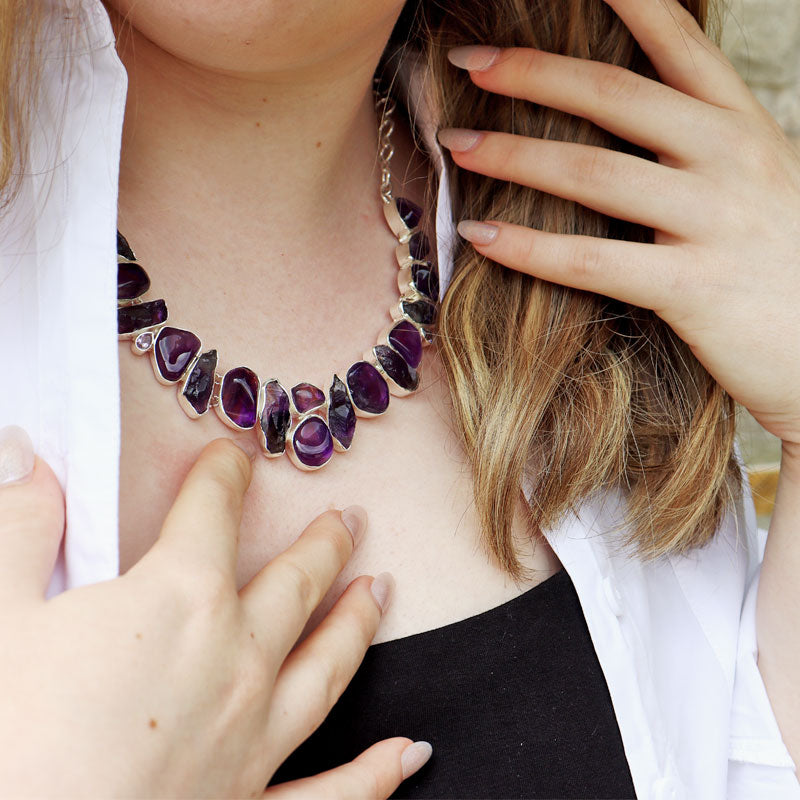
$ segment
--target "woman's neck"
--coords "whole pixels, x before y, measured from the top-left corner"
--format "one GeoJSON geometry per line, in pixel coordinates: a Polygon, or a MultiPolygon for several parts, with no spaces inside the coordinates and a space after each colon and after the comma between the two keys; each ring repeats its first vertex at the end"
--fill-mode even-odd
{"type": "Polygon", "coordinates": [[[134,197],[146,194],[150,211],[155,217],[179,203],[195,205],[194,220],[200,207],[213,206],[216,219],[221,212],[245,221],[250,218],[289,241],[299,240],[324,217],[334,229],[350,220],[359,199],[376,187],[376,121],[370,80],[381,49],[354,52],[332,64],[318,64],[302,73],[234,76],[191,65],[163,51],[135,31],[123,32],[119,51],[130,77],[121,166],[122,189],[134,197]]]}
{"type": "MultiPolygon", "coordinates": [[[[284,73],[233,75],[200,68],[173,57],[136,32],[123,33],[118,49],[130,76],[120,173],[119,226],[182,321],[242,363],[265,364],[289,381],[323,379],[316,372],[338,362],[343,353],[359,354],[385,323],[381,311],[397,301],[395,240],[384,221],[378,189],[377,122],[372,93],[372,76],[385,41],[343,53],[333,62],[284,73]]],[[[410,135],[400,126],[393,137],[397,152],[392,162],[395,176],[426,175],[425,167],[414,159],[410,135]]],[[[424,178],[395,189],[420,201],[424,178]]]]}

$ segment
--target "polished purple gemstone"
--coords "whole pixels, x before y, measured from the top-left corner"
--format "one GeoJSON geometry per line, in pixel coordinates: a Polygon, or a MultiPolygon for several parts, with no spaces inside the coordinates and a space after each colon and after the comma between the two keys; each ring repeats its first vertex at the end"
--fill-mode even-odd
{"type": "Polygon", "coordinates": [[[409,253],[414,260],[425,260],[429,256],[431,247],[429,240],[426,235],[420,232],[412,235],[408,242],[409,248],[409,253]]]}
{"type": "Polygon", "coordinates": [[[255,426],[257,412],[257,401],[259,385],[259,379],[253,371],[245,367],[238,367],[228,371],[223,377],[220,394],[220,404],[227,417],[236,425],[243,429],[249,429],[255,426]]]}
{"type": "Polygon", "coordinates": [[[357,419],[344,382],[335,374],[329,391],[328,422],[331,433],[345,448],[349,448],[353,438],[357,419]]]}
{"type": "Polygon", "coordinates": [[[321,418],[312,415],[301,422],[297,427],[293,435],[292,442],[295,454],[299,461],[308,467],[318,467],[323,465],[331,458],[334,449],[332,437],[327,425],[321,418]]]}
{"type": "Polygon", "coordinates": [[[410,229],[417,228],[422,217],[422,209],[416,204],[405,198],[396,198],[395,202],[397,210],[405,225],[410,229]]]}
{"type": "Polygon", "coordinates": [[[301,414],[324,403],[325,399],[324,391],[309,383],[304,383],[296,384],[291,390],[292,398],[295,406],[301,414]]]}
{"type": "Polygon", "coordinates": [[[431,265],[429,261],[412,264],[412,279],[417,291],[434,301],[438,301],[439,289],[438,274],[436,268],[431,265]]]}
{"type": "Polygon", "coordinates": [[[183,390],[183,395],[194,409],[198,415],[204,414],[208,409],[214,387],[214,374],[218,359],[216,350],[211,350],[200,355],[187,377],[183,390]]]}
{"type": "Polygon", "coordinates": [[[145,352],[149,350],[153,343],[153,333],[148,331],[138,335],[135,340],[135,345],[138,350],[145,352]]]}
{"type": "Polygon", "coordinates": [[[403,312],[414,321],[422,325],[429,325],[433,323],[436,317],[436,305],[427,299],[421,299],[414,301],[403,300],[401,304],[403,312]]]}
{"type": "Polygon", "coordinates": [[[180,379],[200,349],[201,344],[199,338],[190,331],[170,327],[166,327],[161,329],[155,341],[154,352],[159,373],[167,381],[174,382],[180,379]]]}
{"type": "Polygon", "coordinates": [[[264,435],[268,452],[272,454],[280,454],[284,452],[286,436],[291,420],[289,396],[277,380],[273,380],[264,385],[265,400],[260,419],[261,428],[264,435]]]}
{"type": "Polygon", "coordinates": [[[133,261],[135,260],[135,256],[129,244],[124,236],[117,230],[117,251],[118,255],[129,260],[133,261]]]}
{"type": "Polygon", "coordinates": [[[137,263],[133,262],[122,262],[118,264],[118,300],[129,300],[137,298],[144,294],[150,287],[150,281],[148,276],[144,269],[137,263]]]}
{"type": "Polygon", "coordinates": [[[416,368],[421,361],[423,349],[422,343],[418,329],[410,322],[406,320],[402,320],[390,330],[388,337],[388,342],[404,359],[411,367],[416,368]]]}
{"type": "Polygon", "coordinates": [[[161,324],[167,320],[167,308],[163,299],[159,299],[140,304],[120,307],[118,311],[118,335],[129,334],[141,329],[161,324]]]}
{"type": "Polygon", "coordinates": [[[399,386],[409,392],[413,391],[417,388],[419,381],[417,370],[410,366],[397,352],[387,345],[377,345],[374,349],[375,354],[381,366],[388,376],[399,386]]]}
{"type": "Polygon", "coordinates": [[[387,383],[375,367],[367,362],[361,361],[351,365],[346,375],[346,380],[352,400],[356,407],[371,414],[381,414],[387,409],[389,402],[389,392],[387,383]]]}

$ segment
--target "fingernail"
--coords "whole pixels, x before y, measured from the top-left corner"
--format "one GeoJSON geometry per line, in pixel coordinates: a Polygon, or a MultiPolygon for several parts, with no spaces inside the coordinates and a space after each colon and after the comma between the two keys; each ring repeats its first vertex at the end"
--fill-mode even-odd
{"type": "Polygon", "coordinates": [[[438,132],[437,137],[440,144],[452,151],[459,152],[467,152],[473,149],[483,137],[482,133],[466,129],[456,128],[452,129],[443,129],[438,132]]]}
{"type": "Polygon", "coordinates": [[[448,59],[454,66],[472,71],[484,71],[493,65],[497,60],[501,52],[499,48],[488,46],[462,46],[451,49],[448,53],[448,59]]]}
{"type": "Polygon", "coordinates": [[[395,585],[394,577],[389,572],[383,572],[374,578],[371,587],[371,592],[377,603],[381,609],[382,613],[386,611],[390,603],[395,585]]]}
{"type": "Polygon", "coordinates": [[[403,781],[419,770],[430,758],[432,754],[432,748],[431,744],[425,741],[417,741],[406,747],[401,756],[401,764],[403,781]]]}
{"type": "Polygon", "coordinates": [[[480,245],[488,245],[495,241],[499,232],[499,228],[495,225],[469,220],[463,220],[457,224],[458,233],[469,242],[480,245]]]}
{"type": "Polygon", "coordinates": [[[32,442],[26,431],[17,425],[11,425],[0,429],[0,485],[6,485],[21,482],[29,478],[33,474],[35,460],[32,442]]]}
{"type": "Polygon", "coordinates": [[[251,461],[254,461],[258,451],[256,444],[250,437],[246,438],[231,438],[230,440],[246,454],[251,461]]]}
{"type": "Polygon", "coordinates": [[[358,544],[366,528],[367,516],[366,510],[362,507],[358,505],[351,505],[341,511],[341,517],[342,521],[349,530],[353,538],[354,546],[358,544]]]}

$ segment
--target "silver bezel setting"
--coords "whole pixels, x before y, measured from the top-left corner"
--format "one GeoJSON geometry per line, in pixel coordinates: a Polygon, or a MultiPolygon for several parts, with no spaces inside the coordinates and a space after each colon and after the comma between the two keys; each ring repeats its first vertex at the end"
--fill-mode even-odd
{"type": "Polygon", "coordinates": [[[220,419],[229,427],[238,431],[244,431],[253,430],[258,424],[258,397],[260,393],[261,383],[255,371],[247,367],[238,366],[227,370],[220,378],[218,383],[215,379],[215,385],[211,403],[220,419]],[[259,387],[256,393],[256,418],[253,426],[247,427],[242,427],[229,417],[223,406],[221,398],[221,394],[225,379],[232,370],[246,368],[255,375],[258,382],[259,387]]]}
{"type": "Polygon", "coordinates": [[[293,405],[290,391],[276,378],[272,378],[261,381],[259,388],[257,407],[256,426],[257,436],[264,456],[268,458],[277,458],[281,457],[286,453],[288,440],[293,424],[293,417],[292,413],[293,405]],[[265,406],[266,400],[265,398],[266,386],[272,383],[277,383],[280,388],[286,393],[288,400],[290,417],[289,424],[285,433],[284,447],[282,451],[277,453],[273,453],[269,451],[266,439],[266,435],[261,423],[261,419],[265,406]]]}
{"type": "Polygon", "coordinates": [[[203,412],[198,412],[185,396],[184,393],[188,381],[196,365],[203,353],[202,342],[201,347],[196,357],[193,359],[188,368],[178,382],[178,401],[182,409],[190,419],[197,419],[207,414],[212,405],[214,394],[216,387],[216,366],[218,362],[218,354],[214,367],[212,378],[214,382],[208,404],[203,412]]]}
{"type": "MultiPolygon", "coordinates": [[[[359,407],[354,400],[347,377],[348,368],[343,379],[352,403],[355,412],[357,417],[365,418],[373,418],[383,416],[389,409],[391,405],[391,400],[383,411],[375,413],[364,410],[359,407]]],[[[371,353],[371,350],[366,350],[366,357],[354,361],[351,367],[360,362],[365,361],[375,368],[381,376],[385,380],[383,375],[374,362],[374,357],[371,353]]],[[[391,397],[391,387],[389,387],[390,395],[391,397]]]]}
{"type": "Polygon", "coordinates": [[[327,420],[318,413],[316,413],[320,406],[293,421],[287,433],[286,448],[286,453],[292,462],[297,468],[307,472],[315,471],[324,467],[332,460],[333,454],[322,464],[315,466],[306,465],[298,458],[294,445],[294,436],[300,425],[313,417],[317,418],[327,427],[333,443],[334,453],[336,448],[336,440],[330,431],[327,420]]]}
{"type": "Polygon", "coordinates": [[[166,324],[159,327],[158,333],[155,337],[149,350],[151,357],[151,364],[156,378],[162,385],[169,386],[180,385],[193,368],[199,356],[203,351],[202,341],[198,337],[199,346],[197,351],[188,363],[186,367],[176,379],[172,380],[165,378],[162,374],[158,365],[156,353],[156,347],[158,339],[166,328],[169,327],[197,336],[193,332],[166,324]]]}
{"type": "MultiPolygon", "coordinates": [[[[367,361],[375,366],[388,385],[390,394],[395,397],[404,397],[414,393],[419,389],[419,381],[416,388],[411,390],[406,389],[395,382],[388,374],[382,366],[373,346],[365,352],[363,360],[367,361]]],[[[415,370],[419,377],[419,370],[415,370]]],[[[396,354],[402,359],[400,353],[396,354]]],[[[390,347],[393,352],[398,352],[390,347]]]]}

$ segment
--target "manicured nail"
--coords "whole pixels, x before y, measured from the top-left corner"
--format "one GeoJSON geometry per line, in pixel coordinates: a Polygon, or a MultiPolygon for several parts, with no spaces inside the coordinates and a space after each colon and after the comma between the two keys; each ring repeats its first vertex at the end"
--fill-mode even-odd
{"type": "Polygon", "coordinates": [[[475,148],[483,137],[482,133],[466,129],[456,128],[451,129],[443,129],[438,132],[437,137],[440,144],[452,151],[459,152],[467,152],[475,148]]]}
{"type": "Polygon", "coordinates": [[[501,51],[498,47],[484,46],[462,46],[451,49],[448,53],[448,59],[454,66],[471,71],[484,71],[493,65],[497,60],[501,51]]]}
{"type": "Polygon", "coordinates": [[[0,486],[26,481],[32,475],[35,462],[33,446],[30,438],[25,430],[15,424],[0,429],[0,486]]]}
{"type": "Polygon", "coordinates": [[[365,509],[358,505],[351,505],[341,511],[341,517],[342,521],[349,530],[353,538],[354,546],[358,544],[366,528],[367,518],[367,514],[365,509]]]}
{"type": "Polygon", "coordinates": [[[432,748],[431,744],[425,741],[417,741],[406,747],[401,756],[401,762],[403,781],[418,771],[430,758],[432,754],[432,748]]]}
{"type": "Polygon", "coordinates": [[[457,224],[458,233],[464,238],[473,244],[482,245],[489,245],[496,239],[500,229],[495,225],[469,220],[463,220],[457,224]]]}
{"type": "Polygon", "coordinates": [[[374,578],[371,587],[371,592],[382,612],[385,612],[389,605],[391,600],[395,585],[394,577],[389,572],[383,572],[374,578]]]}
{"type": "Polygon", "coordinates": [[[231,438],[231,441],[245,453],[251,461],[254,461],[258,451],[256,443],[250,437],[244,438],[231,438]]]}

